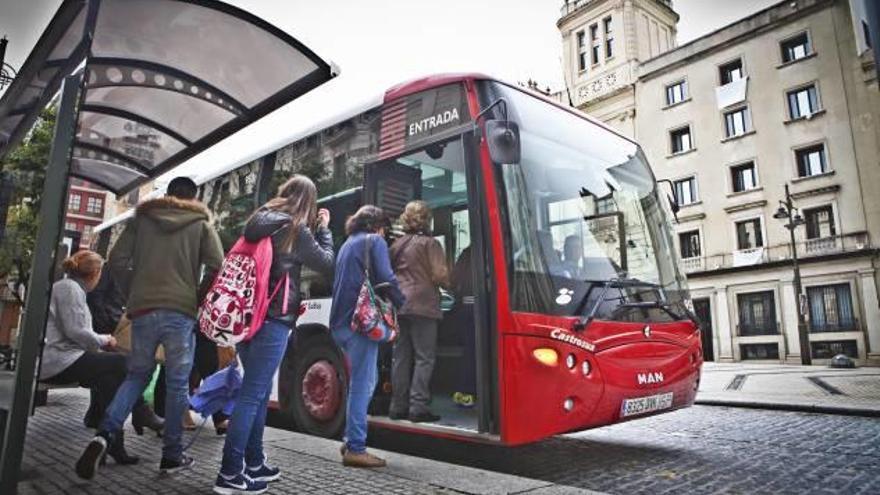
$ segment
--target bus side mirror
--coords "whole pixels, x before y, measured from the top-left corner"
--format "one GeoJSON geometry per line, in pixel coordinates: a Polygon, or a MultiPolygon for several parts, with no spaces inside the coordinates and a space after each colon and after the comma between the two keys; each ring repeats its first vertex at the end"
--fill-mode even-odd
{"type": "Polygon", "coordinates": [[[518,164],[521,158],[519,129],[517,124],[511,121],[491,120],[485,121],[486,136],[490,157],[495,164],[518,164]]]}

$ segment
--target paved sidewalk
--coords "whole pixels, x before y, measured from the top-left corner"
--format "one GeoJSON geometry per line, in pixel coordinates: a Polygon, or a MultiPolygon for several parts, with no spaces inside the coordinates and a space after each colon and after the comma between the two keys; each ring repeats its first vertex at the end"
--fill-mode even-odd
{"type": "Polygon", "coordinates": [[[880,368],[835,369],[825,366],[779,365],[769,364],[728,363],[705,363],[699,390],[696,400],[696,404],[763,408],[867,416],[880,416],[880,368]]]}
{"type": "MultiPolygon", "coordinates": [[[[158,474],[161,439],[149,434],[137,438],[130,426],[126,425],[126,442],[129,452],[141,456],[141,462],[133,466],[117,466],[111,459],[90,483],[80,479],[74,474],[73,465],[93,433],[82,426],[81,419],[88,403],[88,392],[82,389],[50,390],[48,405],[39,408],[29,423],[21,481],[17,484],[19,494],[87,493],[92,494],[209,494],[219,466],[224,437],[216,436],[209,421],[189,452],[198,461],[192,470],[172,475],[158,474]]],[[[282,469],[283,479],[271,485],[270,493],[359,494],[376,493],[423,494],[528,494],[533,495],[596,493],[563,485],[455,465],[393,453],[374,451],[388,460],[389,467],[370,471],[343,467],[340,462],[338,442],[267,427],[265,439],[266,451],[271,461],[282,469]]]]}

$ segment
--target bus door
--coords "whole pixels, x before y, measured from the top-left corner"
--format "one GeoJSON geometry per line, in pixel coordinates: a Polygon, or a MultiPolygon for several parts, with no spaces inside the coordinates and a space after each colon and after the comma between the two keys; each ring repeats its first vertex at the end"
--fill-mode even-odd
{"type": "MultiPolygon", "coordinates": [[[[476,433],[486,432],[479,419],[483,405],[476,393],[477,368],[489,363],[489,356],[477,356],[476,345],[475,305],[480,303],[473,293],[475,266],[470,263],[472,258],[476,264],[483,256],[470,256],[471,242],[479,225],[477,214],[471,203],[463,139],[457,136],[427,146],[397,157],[366,165],[364,201],[382,207],[395,223],[409,201],[419,199],[427,202],[433,213],[432,235],[443,246],[451,279],[450,287],[441,291],[441,308],[444,316],[438,325],[437,350],[431,385],[431,411],[441,419],[436,422],[404,425],[411,428],[430,430],[437,427],[451,427],[476,433]],[[463,394],[471,397],[462,400],[463,394]]],[[[390,372],[383,377],[381,370],[390,370],[391,351],[379,355],[388,361],[380,364],[380,383],[370,409],[374,420],[392,422],[385,416],[390,398],[390,372]]]]}
{"type": "Polygon", "coordinates": [[[413,200],[421,198],[421,169],[408,166],[392,160],[368,164],[365,167],[365,177],[364,204],[370,204],[380,207],[392,219],[399,217],[403,212],[407,203],[413,200]]]}

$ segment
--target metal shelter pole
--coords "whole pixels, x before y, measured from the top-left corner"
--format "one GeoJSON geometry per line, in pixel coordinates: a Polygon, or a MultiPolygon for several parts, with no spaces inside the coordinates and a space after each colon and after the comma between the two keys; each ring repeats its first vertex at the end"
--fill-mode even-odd
{"type": "Polygon", "coordinates": [[[63,83],[52,145],[40,207],[40,225],[38,230],[22,329],[19,335],[18,351],[13,398],[6,425],[6,429],[0,453],[0,493],[15,493],[20,470],[28,420],[31,411],[37,366],[50,300],[55,254],[58,245],[64,206],[64,199],[69,170],[71,150],[74,137],[77,113],[77,104],[82,78],[82,73],[66,77],[63,83]]]}

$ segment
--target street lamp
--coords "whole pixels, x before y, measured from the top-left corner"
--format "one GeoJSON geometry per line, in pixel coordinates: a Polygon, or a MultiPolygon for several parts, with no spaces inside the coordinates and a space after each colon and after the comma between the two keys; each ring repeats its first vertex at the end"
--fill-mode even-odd
{"type": "Polygon", "coordinates": [[[801,302],[802,294],[802,288],[795,236],[795,228],[806,223],[793,204],[788,184],[785,184],[785,201],[779,201],[780,205],[773,217],[780,220],[788,220],[784,226],[790,232],[790,244],[794,273],[794,288],[796,295],[796,309],[798,320],[798,333],[801,351],[801,361],[803,365],[811,365],[811,351],[807,326],[803,309],[805,305],[801,302]]]}
{"type": "Polygon", "coordinates": [[[6,48],[8,41],[5,36],[0,39],[0,89],[2,89],[14,79],[16,75],[15,69],[10,65],[4,62],[6,48]]]}

